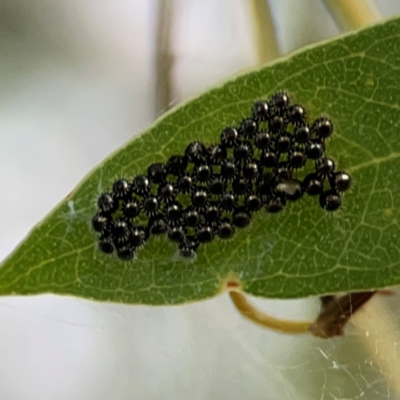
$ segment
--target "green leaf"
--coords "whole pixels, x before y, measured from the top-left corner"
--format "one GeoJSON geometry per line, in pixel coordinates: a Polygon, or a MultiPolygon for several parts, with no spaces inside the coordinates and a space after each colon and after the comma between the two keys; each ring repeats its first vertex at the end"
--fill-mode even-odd
{"type": "Polygon", "coordinates": [[[290,298],[344,291],[351,291],[383,287],[400,284],[400,183],[400,18],[304,50],[259,70],[242,75],[169,112],[140,137],[130,142],[100,165],[46,218],[36,227],[0,268],[0,295],[49,293],[68,294],[99,300],[129,303],[172,304],[203,299],[221,293],[229,283],[239,283],[246,292],[263,297],[290,298]],[[108,189],[117,176],[131,176],[144,172],[153,161],[163,162],[172,154],[181,153],[190,141],[197,139],[210,143],[218,140],[220,131],[224,126],[237,123],[248,114],[252,103],[257,99],[267,97],[279,89],[287,90],[294,101],[305,105],[311,119],[323,114],[331,116],[336,132],[328,145],[328,154],[334,158],[340,168],[350,172],[354,182],[352,190],[344,196],[344,205],[334,214],[320,210],[317,199],[308,197],[288,206],[281,215],[271,215],[261,212],[255,216],[252,226],[237,233],[233,239],[227,242],[217,241],[201,247],[195,261],[181,261],[175,255],[177,247],[164,238],[152,238],[135,260],[127,263],[100,253],[95,247],[96,236],[90,226],[91,217],[96,211],[95,199],[102,189],[108,189]]]}

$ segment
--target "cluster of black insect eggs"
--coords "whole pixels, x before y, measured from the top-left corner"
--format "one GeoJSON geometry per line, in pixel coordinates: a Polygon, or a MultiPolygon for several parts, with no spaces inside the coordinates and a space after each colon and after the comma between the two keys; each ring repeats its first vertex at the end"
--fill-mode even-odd
{"type": "Polygon", "coordinates": [[[288,202],[298,200],[305,194],[319,197],[319,204],[325,211],[335,211],[341,206],[341,194],[351,186],[351,177],[344,171],[335,171],[335,162],[325,154],[326,141],[333,133],[333,125],[330,119],[321,117],[309,124],[306,119],[306,112],[303,106],[291,103],[287,94],[278,91],[269,101],[258,101],[253,104],[251,117],[242,120],[239,126],[229,126],[222,130],[219,142],[208,146],[198,140],[189,144],[183,154],[170,157],[166,163],[155,163],[149,166],[146,174],[136,176],[132,179],[120,179],[115,181],[110,192],[102,193],[98,199],[98,212],[92,219],[93,228],[100,234],[98,246],[105,253],[116,253],[120,259],[130,260],[152,235],[166,235],[172,241],[177,243],[180,253],[184,257],[193,257],[200,244],[210,242],[217,238],[224,240],[231,238],[236,230],[248,226],[254,213],[264,210],[272,214],[282,210],[288,202]],[[312,164],[312,169],[303,179],[299,179],[299,173],[312,164]]]}

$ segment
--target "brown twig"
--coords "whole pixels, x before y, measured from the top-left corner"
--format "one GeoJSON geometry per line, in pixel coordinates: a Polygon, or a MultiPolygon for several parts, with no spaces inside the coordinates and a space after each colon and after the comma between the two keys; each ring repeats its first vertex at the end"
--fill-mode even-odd
{"type": "Polygon", "coordinates": [[[344,333],[344,327],[355,313],[377,293],[377,290],[368,292],[350,293],[338,298],[334,296],[325,296],[321,298],[322,308],[321,312],[314,323],[309,328],[310,332],[315,336],[323,338],[330,338],[336,336],[342,336],[344,333]]]}

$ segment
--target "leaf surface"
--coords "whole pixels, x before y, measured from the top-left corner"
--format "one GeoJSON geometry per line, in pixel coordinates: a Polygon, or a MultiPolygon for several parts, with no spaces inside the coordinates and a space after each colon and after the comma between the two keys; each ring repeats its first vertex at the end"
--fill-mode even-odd
{"type": "Polygon", "coordinates": [[[107,159],[87,176],[72,193],[35,227],[23,242],[0,266],[0,295],[52,293],[74,295],[91,299],[127,303],[158,304],[175,304],[207,298],[222,292],[230,284],[239,283],[244,291],[262,297],[291,298],[345,291],[365,290],[400,284],[400,182],[400,19],[395,19],[301,51],[261,69],[244,74],[171,111],[140,136],[131,141],[107,159]],[[337,213],[326,213],[318,207],[318,199],[308,197],[288,205],[280,215],[256,214],[250,227],[237,232],[233,239],[224,242],[217,240],[210,244],[201,246],[195,261],[181,261],[176,256],[176,246],[164,238],[152,238],[134,261],[125,262],[98,252],[95,243],[97,238],[89,223],[96,210],[95,200],[101,190],[108,190],[117,176],[132,177],[145,171],[152,162],[165,162],[170,155],[182,153],[188,143],[195,139],[210,143],[216,142],[223,127],[238,123],[249,114],[252,103],[282,89],[287,90],[294,101],[303,104],[309,112],[310,120],[327,114],[335,124],[335,133],[328,145],[327,152],[336,162],[340,169],[352,173],[353,187],[344,197],[344,204],[337,213]]]}

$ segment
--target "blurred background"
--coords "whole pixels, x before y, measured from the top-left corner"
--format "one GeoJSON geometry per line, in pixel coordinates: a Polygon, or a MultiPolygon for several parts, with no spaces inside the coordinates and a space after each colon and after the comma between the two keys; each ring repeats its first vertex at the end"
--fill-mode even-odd
{"type": "MultiPolygon", "coordinates": [[[[178,307],[143,307],[96,303],[73,298],[47,295],[34,297],[0,298],[0,400],[213,399],[329,400],[334,399],[398,399],[359,339],[359,334],[349,327],[346,338],[326,341],[306,336],[286,336],[264,330],[242,319],[234,309],[226,295],[204,302],[178,307]]],[[[0,200],[0,259],[4,259],[32,228],[103,158],[150,125],[159,114],[156,104],[155,63],[158,12],[161,0],[0,0],[0,187],[4,188],[0,200]]],[[[171,46],[174,61],[172,73],[172,103],[177,104],[240,71],[257,63],[251,32],[252,17],[247,0],[174,0],[171,46]]],[[[280,52],[284,55],[303,46],[341,33],[321,2],[314,0],[269,0],[280,52]]],[[[256,303],[265,310],[283,317],[312,318],[318,310],[318,300],[270,301],[257,299],[256,303]]],[[[400,13],[400,2],[396,0],[377,0],[376,5],[384,18],[400,13]]],[[[389,306],[397,306],[396,298],[388,299],[389,306]]],[[[397,342],[392,344],[396,353],[397,342]]]]}

